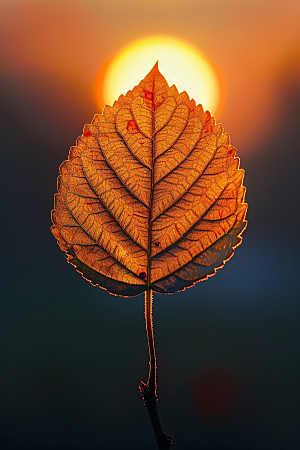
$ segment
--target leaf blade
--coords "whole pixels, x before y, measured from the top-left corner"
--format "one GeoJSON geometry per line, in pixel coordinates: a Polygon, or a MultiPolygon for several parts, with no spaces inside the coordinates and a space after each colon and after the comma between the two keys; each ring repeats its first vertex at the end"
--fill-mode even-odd
{"type": "Polygon", "coordinates": [[[112,107],[106,106],[102,114],[96,114],[91,125],[86,125],[75,147],[71,147],[68,160],[61,165],[54,210],[52,214],[52,231],[62,250],[66,251],[69,261],[86,279],[116,295],[132,296],[140,294],[149,287],[155,291],[169,293],[184,289],[214,274],[232,255],[236,246],[241,243],[241,234],[246,225],[245,217],[247,206],[244,201],[243,170],[239,169],[239,158],[235,157],[235,150],[229,143],[229,136],[222,133],[222,126],[215,124],[214,118],[184,92],[179,94],[175,86],[169,87],[156,64],[147,76],[131,91],[119,97],[112,107]]]}

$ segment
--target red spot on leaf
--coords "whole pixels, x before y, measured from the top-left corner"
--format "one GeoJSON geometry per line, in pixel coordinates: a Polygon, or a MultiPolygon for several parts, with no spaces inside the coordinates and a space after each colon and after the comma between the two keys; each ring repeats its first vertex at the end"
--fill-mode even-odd
{"type": "Polygon", "coordinates": [[[134,133],[138,132],[138,129],[134,121],[135,120],[132,120],[128,121],[127,125],[127,129],[129,133],[134,133]]]}
{"type": "Polygon", "coordinates": [[[151,92],[144,90],[143,89],[143,94],[144,98],[149,99],[147,100],[152,100],[153,98],[153,94],[151,92]]]}
{"type": "Polygon", "coordinates": [[[207,125],[203,128],[202,135],[203,136],[207,135],[208,134],[212,133],[212,126],[213,125],[209,124],[207,125]]]}
{"type": "Polygon", "coordinates": [[[141,272],[137,272],[139,273],[137,274],[139,278],[145,280],[147,276],[146,272],[142,271],[141,272]]]}
{"type": "Polygon", "coordinates": [[[89,128],[85,127],[84,130],[83,136],[87,137],[92,136],[92,133],[87,129],[89,128]]]}

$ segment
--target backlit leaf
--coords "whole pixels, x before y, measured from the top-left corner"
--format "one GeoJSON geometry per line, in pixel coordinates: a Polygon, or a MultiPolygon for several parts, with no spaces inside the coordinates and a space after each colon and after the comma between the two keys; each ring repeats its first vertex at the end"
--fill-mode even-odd
{"type": "Polygon", "coordinates": [[[113,106],[106,106],[102,114],[95,115],[91,124],[86,125],[75,147],[71,147],[68,160],[61,165],[58,180],[58,192],[55,196],[55,208],[52,212],[52,231],[60,246],[68,254],[68,259],[86,279],[114,294],[125,296],[133,296],[144,292],[149,287],[155,292],[170,293],[184,289],[212,275],[232,256],[234,248],[241,242],[241,234],[246,225],[245,218],[247,206],[244,201],[243,170],[239,169],[239,158],[235,157],[235,149],[229,144],[229,136],[222,133],[222,125],[216,124],[213,117],[184,92],[179,94],[175,86],[169,87],[156,64],[147,76],[137,86],[114,102],[113,106]]]}

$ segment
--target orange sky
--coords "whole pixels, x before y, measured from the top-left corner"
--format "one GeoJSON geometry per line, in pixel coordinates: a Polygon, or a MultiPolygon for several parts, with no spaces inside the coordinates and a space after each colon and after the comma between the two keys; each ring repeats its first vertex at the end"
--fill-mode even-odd
{"type": "Polygon", "coordinates": [[[205,2],[197,0],[154,0],[150,1],[122,0],[101,1],[97,0],[54,1],[1,0],[0,38],[2,42],[0,52],[3,80],[9,79],[20,85],[23,74],[39,72],[61,76],[62,83],[77,81],[76,89],[83,85],[91,95],[86,101],[95,103],[94,86],[97,73],[104,62],[121,48],[133,40],[153,34],[168,34],[188,41],[206,54],[215,64],[222,74],[226,87],[226,100],[219,119],[232,138],[233,145],[237,146],[239,155],[252,150],[255,141],[265,138],[272,130],[274,121],[280,112],[280,97],[278,80],[293,77],[293,67],[299,62],[300,22],[300,2],[296,0],[282,0],[244,1],[234,0],[205,2]]]}

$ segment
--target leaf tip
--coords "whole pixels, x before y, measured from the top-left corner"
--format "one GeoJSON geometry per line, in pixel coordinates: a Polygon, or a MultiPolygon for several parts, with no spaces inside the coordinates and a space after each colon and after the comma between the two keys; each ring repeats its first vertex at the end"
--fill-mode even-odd
{"type": "Polygon", "coordinates": [[[159,62],[158,59],[151,70],[152,73],[155,73],[159,72],[158,64],[159,62]]]}

